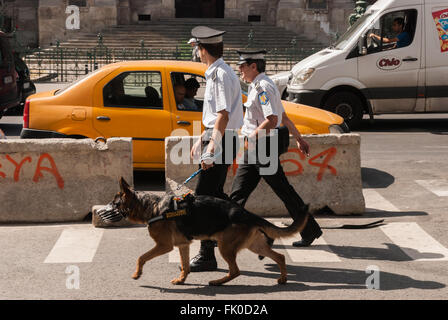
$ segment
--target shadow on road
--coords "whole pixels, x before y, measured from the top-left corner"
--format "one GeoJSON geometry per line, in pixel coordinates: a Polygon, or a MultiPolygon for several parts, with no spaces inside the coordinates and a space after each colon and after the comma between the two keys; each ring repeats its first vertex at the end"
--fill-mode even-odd
{"type": "Polygon", "coordinates": [[[316,249],[324,250],[335,253],[340,257],[348,259],[375,260],[399,262],[410,261],[418,259],[436,259],[445,257],[441,254],[428,252],[420,252],[411,248],[400,247],[391,243],[382,243],[388,248],[371,248],[365,247],[343,246],[330,245],[320,247],[315,245],[316,249]],[[405,252],[411,254],[414,258],[409,257],[405,252]]]}
{"type": "Polygon", "coordinates": [[[22,128],[22,124],[12,123],[2,123],[1,122],[0,127],[4,132],[7,137],[12,136],[20,136],[20,135],[22,128]]]}
{"type": "MultiPolygon", "coordinates": [[[[295,292],[318,291],[341,289],[342,290],[366,290],[366,281],[369,276],[365,270],[358,270],[318,267],[293,266],[287,265],[288,275],[288,283],[285,285],[277,285],[276,280],[279,276],[279,271],[277,265],[270,264],[265,267],[271,273],[265,272],[241,271],[241,276],[258,277],[266,278],[266,285],[232,285],[232,283],[219,287],[203,286],[198,287],[196,284],[187,284],[177,287],[168,287],[164,288],[147,285],[140,286],[144,288],[159,290],[164,293],[175,293],[207,296],[253,294],[264,294],[280,292],[295,292]],[[303,284],[305,283],[316,283],[316,285],[303,284]]],[[[380,291],[400,290],[413,288],[418,289],[433,290],[445,288],[445,284],[434,281],[429,281],[417,280],[407,276],[388,272],[380,271],[380,291]]]]}
{"type": "Polygon", "coordinates": [[[395,182],[395,177],[388,173],[384,171],[373,168],[362,167],[361,172],[363,188],[387,188],[395,182]]]}
{"type": "Polygon", "coordinates": [[[436,115],[440,118],[423,118],[429,115],[422,115],[422,118],[416,118],[413,114],[413,118],[404,118],[410,115],[403,115],[403,118],[381,119],[375,119],[373,123],[366,119],[363,120],[360,127],[352,132],[429,132],[435,134],[448,134],[448,115],[436,115]]]}
{"type": "Polygon", "coordinates": [[[165,191],[165,171],[134,171],[134,186],[136,191],[165,191]]]}

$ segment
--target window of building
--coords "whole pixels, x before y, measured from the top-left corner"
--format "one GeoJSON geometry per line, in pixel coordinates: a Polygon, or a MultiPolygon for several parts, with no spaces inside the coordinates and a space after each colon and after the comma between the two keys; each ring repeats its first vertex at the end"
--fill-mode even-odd
{"type": "Polygon", "coordinates": [[[248,15],[248,22],[261,22],[261,16],[259,15],[248,15]]]}
{"type": "Polygon", "coordinates": [[[328,8],[328,1],[326,0],[307,0],[307,9],[312,10],[327,10],[328,8]]]}
{"type": "Polygon", "coordinates": [[[70,0],[68,1],[69,3],[67,4],[72,5],[74,5],[80,7],[86,7],[87,5],[87,0],[70,0]]]}
{"type": "Polygon", "coordinates": [[[126,72],[119,75],[112,80],[104,87],[103,92],[104,106],[111,107],[140,108],[163,109],[162,81],[160,72],[154,71],[137,71],[135,72],[126,72]]]}

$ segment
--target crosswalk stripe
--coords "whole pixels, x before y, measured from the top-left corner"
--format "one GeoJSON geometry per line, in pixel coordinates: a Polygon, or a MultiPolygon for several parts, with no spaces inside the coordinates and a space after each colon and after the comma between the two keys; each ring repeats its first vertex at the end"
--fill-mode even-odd
{"type": "MultiPolygon", "coordinates": [[[[169,254],[169,263],[180,263],[180,256],[179,251],[177,247],[175,247],[169,254]]],[[[200,241],[199,241],[196,240],[192,242],[190,246],[190,259],[198,254],[200,247],[200,241]]]]}
{"type": "Polygon", "coordinates": [[[448,197],[448,180],[444,180],[440,179],[441,180],[415,180],[415,182],[422,186],[431,192],[435,194],[440,197],[448,197]]]}
{"type": "MultiPolygon", "coordinates": [[[[297,241],[297,235],[292,237],[280,239],[280,241],[284,246],[288,255],[293,262],[309,263],[314,262],[339,262],[341,261],[338,256],[331,250],[322,236],[314,241],[311,247],[305,248],[292,247],[292,242],[297,241]]],[[[280,227],[285,227],[280,223],[276,222],[275,224],[280,227]]]]}
{"type": "Polygon", "coordinates": [[[448,261],[448,249],[443,246],[422,229],[416,222],[398,222],[396,223],[389,223],[386,225],[380,227],[387,237],[412,259],[416,261],[448,261]]]}
{"type": "Polygon", "coordinates": [[[385,211],[396,212],[401,211],[390,202],[384,198],[381,194],[376,191],[372,189],[363,189],[363,193],[365,200],[366,208],[366,212],[385,211]]]}
{"type": "Polygon", "coordinates": [[[64,229],[51,251],[43,263],[75,263],[92,262],[102,237],[104,230],[90,227],[88,229],[84,228],[72,228],[64,229]]]}

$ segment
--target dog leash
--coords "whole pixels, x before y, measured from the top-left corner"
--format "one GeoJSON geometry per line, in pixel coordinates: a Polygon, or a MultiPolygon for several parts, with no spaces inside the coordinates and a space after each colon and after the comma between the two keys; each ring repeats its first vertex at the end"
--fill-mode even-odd
{"type": "MultiPolygon", "coordinates": [[[[358,225],[354,225],[348,224],[340,226],[332,227],[321,227],[321,229],[368,229],[377,227],[386,224],[382,222],[386,221],[384,219],[382,220],[375,221],[367,224],[358,225]]],[[[283,225],[288,226],[288,224],[287,223],[283,223],[283,225]]]]}
{"type": "Polygon", "coordinates": [[[201,168],[195,172],[183,182],[183,183],[178,186],[176,190],[179,190],[191,180],[197,176],[202,170],[202,168],[201,168]]]}
{"type": "MultiPolygon", "coordinates": [[[[175,189],[178,190],[179,190],[184,186],[190,181],[196,177],[202,170],[202,168],[200,168],[189,177],[181,184],[175,189]]],[[[218,154],[214,156],[216,158],[221,155],[221,152],[219,153],[218,154]]]]}
{"type": "Polygon", "coordinates": [[[383,225],[385,220],[383,219],[384,220],[380,220],[372,222],[367,224],[357,225],[351,225],[349,224],[336,227],[321,227],[321,229],[365,229],[374,228],[383,225]]]}

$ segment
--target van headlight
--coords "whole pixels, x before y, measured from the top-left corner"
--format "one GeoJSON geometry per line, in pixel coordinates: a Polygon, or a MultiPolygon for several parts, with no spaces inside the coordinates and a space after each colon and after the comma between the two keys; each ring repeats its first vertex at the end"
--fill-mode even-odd
{"type": "Polygon", "coordinates": [[[300,85],[306,83],[311,77],[315,70],[315,68],[308,68],[302,70],[294,76],[293,80],[292,85],[300,85]]]}

